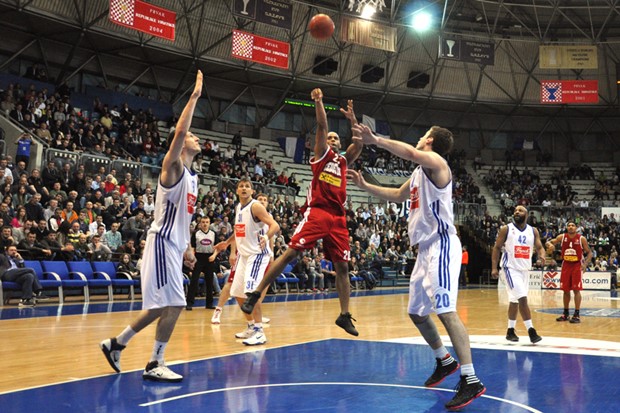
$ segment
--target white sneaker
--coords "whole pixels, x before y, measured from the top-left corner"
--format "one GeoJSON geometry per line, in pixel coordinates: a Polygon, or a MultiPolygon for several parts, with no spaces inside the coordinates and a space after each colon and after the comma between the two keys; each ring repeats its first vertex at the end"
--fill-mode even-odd
{"type": "Polygon", "coordinates": [[[251,337],[255,333],[255,329],[253,325],[248,325],[247,329],[245,331],[238,333],[235,334],[235,337],[239,339],[247,339],[251,337]]]}
{"type": "Polygon", "coordinates": [[[269,323],[271,321],[270,318],[266,317],[263,317],[262,319],[262,323],[269,323]]]}
{"type": "Polygon", "coordinates": [[[169,369],[165,364],[160,364],[156,361],[150,361],[147,365],[143,373],[143,379],[148,380],[163,382],[178,382],[182,381],[183,377],[169,369]]]}
{"type": "Polygon", "coordinates": [[[222,309],[220,308],[216,308],[212,317],[211,322],[213,324],[220,324],[221,322],[220,318],[222,313],[222,309]]]}
{"type": "Polygon", "coordinates": [[[117,342],[116,337],[103,340],[100,344],[100,347],[106,358],[111,367],[119,374],[121,370],[120,365],[120,353],[125,347],[117,342]]]}
{"type": "Polygon", "coordinates": [[[259,327],[254,327],[254,334],[250,337],[247,339],[242,341],[242,343],[249,346],[260,345],[265,344],[267,341],[266,336],[264,333],[263,329],[259,327]]]}

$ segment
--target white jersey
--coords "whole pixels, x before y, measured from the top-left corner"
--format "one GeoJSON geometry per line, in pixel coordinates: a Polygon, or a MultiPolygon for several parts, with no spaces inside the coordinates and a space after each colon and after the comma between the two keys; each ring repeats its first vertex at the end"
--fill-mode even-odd
{"type": "Polygon", "coordinates": [[[261,222],[256,220],[252,213],[252,204],[259,202],[254,199],[242,207],[241,202],[237,204],[236,209],[234,231],[237,250],[240,255],[245,256],[255,255],[264,253],[271,254],[271,252],[268,241],[265,251],[261,250],[260,245],[260,236],[267,234],[268,226],[261,222]]]}
{"type": "Polygon", "coordinates": [[[408,220],[408,229],[411,245],[421,244],[424,246],[428,245],[440,237],[446,237],[456,234],[456,229],[454,223],[452,197],[452,179],[444,188],[439,188],[429,179],[421,166],[418,166],[412,173],[410,185],[410,197],[411,203],[408,220]]]}
{"type": "Polygon", "coordinates": [[[149,229],[148,235],[157,234],[177,248],[181,252],[185,251],[190,241],[190,226],[192,218],[195,212],[195,206],[197,198],[197,176],[184,166],[183,173],[178,182],[170,187],[166,187],[159,183],[157,188],[154,215],[154,219],[149,229]]]}
{"type": "Polygon", "coordinates": [[[501,266],[504,270],[509,269],[526,271],[531,269],[531,258],[534,250],[535,238],[534,229],[528,224],[522,231],[512,223],[507,225],[507,234],[501,261],[501,266]]]}

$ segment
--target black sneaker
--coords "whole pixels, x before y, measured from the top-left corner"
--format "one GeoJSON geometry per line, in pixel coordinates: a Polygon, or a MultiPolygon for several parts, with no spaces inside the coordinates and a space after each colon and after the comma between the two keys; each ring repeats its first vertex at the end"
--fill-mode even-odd
{"type": "Polygon", "coordinates": [[[36,303],[34,299],[30,298],[31,299],[21,299],[18,305],[20,307],[35,307],[36,305],[36,303]]]}
{"type": "Polygon", "coordinates": [[[560,317],[556,318],[556,321],[561,322],[568,321],[569,319],[568,315],[566,314],[561,315],[560,317]]]}
{"type": "Polygon", "coordinates": [[[118,343],[116,338],[114,336],[113,338],[105,339],[100,343],[100,347],[106,358],[111,367],[118,373],[121,371],[120,366],[120,355],[121,351],[127,347],[118,343]]]}
{"type": "Polygon", "coordinates": [[[358,336],[359,334],[352,322],[353,321],[351,320],[356,321],[349,312],[345,314],[340,314],[335,323],[337,325],[343,329],[348,333],[354,336],[358,336]]]}
{"type": "Polygon", "coordinates": [[[42,293],[42,291],[40,291],[36,293],[34,297],[36,301],[45,301],[50,300],[50,297],[42,293]]]}
{"type": "Polygon", "coordinates": [[[456,394],[452,400],[445,404],[445,406],[448,410],[453,411],[459,410],[468,405],[475,399],[479,397],[485,393],[486,388],[474,374],[469,376],[461,376],[460,380],[455,389],[456,390],[456,394]]]}
{"type": "Polygon", "coordinates": [[[425,382],[425,387],[434,387],[438,385],[445,380],[446,377],[452,374],[457,371],[460,366],[457,360],[452,357],[453,356],[449,356],[443,359],[436,358],[436,367],[433,373],[425,382]]]}
{"type": "Polygon", "coordinates": [[[191,305],[186,305],[185,309],[187,310],[185,311],[193,311],[193,306],[191,305]]]}
{"type": "Polygon", "coordinates": [[[517,342],[519,341],[519,337],[516,335],[515,330],[514,328],[509,328],[507,329],[506,338],[507,340],[513,342],[517,342]]]}
{"type": "Polygon", "coordinates": [[[258,302],[261,296],[261,292],[259,291],[254,291],[252,292],[246,293],[247,298],[246,299],[244,303],[242,304],[241,309],[244,313],[249,314],[253,312],[255,306],[258,302]]]}
{"type": "Polygon", "coordinates": [[[580,320],[580,316],[578,315],[574,315],[570,318],[569,322],[572,323],[578,323],[582,322],[580,320]]]}
{"type": "Polygon", "coordinates": [[[531,343],[536,343],[541,341],[542,339],[542,337],[537,334],[536,330],[533,327],[528,329],[528,334],[530,338],[531,343]]]}

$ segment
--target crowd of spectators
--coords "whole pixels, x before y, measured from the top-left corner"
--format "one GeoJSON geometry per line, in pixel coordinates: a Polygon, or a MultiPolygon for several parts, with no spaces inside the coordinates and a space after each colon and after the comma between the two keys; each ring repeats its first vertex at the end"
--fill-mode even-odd
{"type": "MultiPolygon", "coordinates": [[[[28,165],[28,159],[5,157],[0,160],[0,222],[2,246],[17,245],[24,256],[33,259],[80,260],[116,260],[127,253],[134,261],[139,260],[154,210],[154,191],[150,184],[143,185],[139,177],[102,169],[91,174],[81,165],[48,163],[41,169],[36,165],[28,165]]],[[[147,165],[158,166],[165,152],[165,141],[160,138],[156,120],[150,111],[133,110],[126,105],[111,108],[95,99],[89,118],[77,113],[66,96],[11,85],[2,95],[2,109],[27,129],[55,148],[137,160],[147,165]]],[[[616,218],[612,216],[597,220],[575,196],[567,180],[578,175],[616,189],[619,177],[594,176],[583,167],[558,172],[549,183],[541,183],[537,171],[491,168],[484,182],[502,199],[503,211],[496,217],[476,212],[467,215],[466,224],[479,241],[490,246],[494,243],[499,227],[507,222],[515,204],[550,206],[549,199],[576,207],[577,214],[544,208],[530,216],[530,223],[539,228],[544,241],[562,232],[569,217],[575,218],[596,254],[592,266],[598,268],[617,266],[617,252],[620,247],[616,218]]],[[[362,204],[354,207],[350,202],[347,206],[347,224],[350,236],[352,263],[351,272],[364,278],[369,289],[383,276],[384,267],[388,267],[400,274],[410,272],[417,252],[408,243],[406,218],[401,206],[394,204],[362,204]]],[[[195,159],[194,168],[204,173],[230,179],[250,177],[258,192],[268,185],[280,185],[292,188],[299,195],[299,185],[294,175],[276,170],[270,160],[259,157],[255,147],[243,153],[240,139],[222,148],[214,141],[206,139],[201,155],[195,159]]],[[[195,219],[208,215],[219,241],[231,235],[236,199],[234,187],[202,186],[199,193],[195,219]]],[[[293,271],[299,278],[302,290],[327,289],[332,274],[320,243],[295,264],[293,271]]],[[[282,228],[275,241],[276,258],[282,253],[303,216],[301,206],[294,197],[270,196],[269,210],[282,228]]],[[[454,179],[453,190],[455,203],[483,205],[487,202],[464,165],[465,152],[457,152],[448,158],[454,179]]],[[[414,165],[371,146],[367,149],[354,167],[360,170],[369,165],[391,171],[411,171],[414,165]]],[[[226,257],[220,257],[221,263],[226,263],[226,257]]]]}

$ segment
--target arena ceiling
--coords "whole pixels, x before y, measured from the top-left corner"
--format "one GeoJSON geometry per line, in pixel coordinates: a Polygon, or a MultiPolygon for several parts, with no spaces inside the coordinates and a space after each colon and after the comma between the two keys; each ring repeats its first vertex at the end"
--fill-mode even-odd
{"type": "MultiPolygon", "coordinates": [[[[135,86],[156,87],[160,98],[176,103],[191,89],[196,68],[204,70],[209,102],[221,99],[257,106],[257,126],[264,126],[282,108],[284,97],[307,98],[311,89],[319,85],[328,97],[341,104],[348,98],[355,99],[359,112],[387,120],[395,134],[404,136],[417,126],[440,124],[456,129],[478,130],[483,134],[518,131],[531,137],[553,132],[566,138],[596,135],[617,143],[619,134],[617,69],[620,58],[620,0],[457,0],[439,1],[385,0],[386,8],[372,20],[397,28],[396,52],[389,52],[337,40],[339,23],[342,16],[357,17],[358,13],[347,8],[349,0],[317,0],[293,1],[292,26],[290,30],[240,18],[232,14],[233,0],[153,0],[148,2],[177,12],[175,42],[160,39],[113,24],[108,19],[109,0],[0,0],[0,23],[3,33],[0,43],[0,71],[10,70],[18,60],[40,61],[45,65],[57,84],[80,76],[104,87],[130,90],[135,86]],[[283,70],[231,58],[231,32],[234,28],[291,43],[289,70],[283,70]],[[599,80],[599,105],[540,105],[540,81],[549,79],[572,80],[599,80]],[[597,45],[599,68],[579,70],[539,69],[539,45],[597,45]],[[482,65],[438,58],[439,34],[494,43],[494,65],[482,65]],[[328,41],[318,41],[310,37],[306,28],[311,17],[319,12],[329,14],[336,23],[336,35],[328,41]],[[408,22],[413,12],[421,7],[434,14],[437,24],[433,30],[422,34],[413,31],[408,22]],[[311,73],[318,55],[338,60],[338,69],[330,75],[322,76],[311,73]],[[383,67],[386,75],[376,83],[368,84],[360,80],[363,66],[368,64],[383,67]],[[406,86],[412,71],[429,74],[429,85],[418,90],[406,86]]],[[[222,113],[216,105],[212,105],[214,119],[222,113]]]]}

